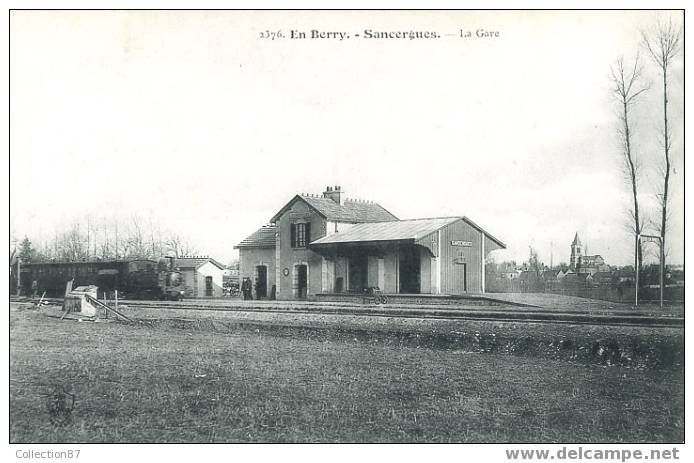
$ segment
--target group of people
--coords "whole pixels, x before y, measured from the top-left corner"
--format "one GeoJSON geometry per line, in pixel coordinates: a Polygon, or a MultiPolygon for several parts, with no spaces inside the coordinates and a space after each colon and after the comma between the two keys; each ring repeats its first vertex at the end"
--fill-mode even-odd
{"type": "MultiPolygon", "coordinates": [[[[254,297],[258,300],[268,298],[268,296],[265,284],[260,278],[253,282],[252,278],[244,277],[239,288],[244,300],[252,300],[254,297]]],[[[274,300],[276,296],[275,290],[275,285],[272,285],[269,296],[269,299],[274,300]]]]}

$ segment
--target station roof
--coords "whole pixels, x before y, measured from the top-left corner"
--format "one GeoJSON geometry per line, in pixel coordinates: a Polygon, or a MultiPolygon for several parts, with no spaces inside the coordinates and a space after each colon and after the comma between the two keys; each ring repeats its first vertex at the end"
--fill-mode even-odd
{"type": "Polygon", "coordinates": [[[487,237],[504,249],[505,245],[465,217],[439,217],[437,218],[427,218],[374,223],[357,224],[341,232],[324,237],[312,242],[311,246],[318,246],[330,244],[341,244],[363,242],[412,240],[420,239],[452,223],[463,220],[482,232],[487,237]]]}
{"type": "Polygon", "coordinates": [[[275,247],[275,236],[277,228],[275,225],[269,224],[262,227],[250,235],[234,247],[235,249],[246,248],[268,248],[275,247]]]}
{"type": "Polygon", "coordinates": [[[317,240],[311,243],[311,245],[346,243],[370,241],[395,241],[422,238],[450,223],[460,220],[460,217],[448,217],[444,218],[437,218],[406,220],[375,223],[367,223],[355,225],[342,232],[336,233],[317,240]]]}
{"type": "Polygon", "coordinates": [[[224,265],[212,258],[208,257],[199,257],[180,257],[174,259],[174,267],[177,267],[181,269],[189,269],[191,268],[196,269],[208,262],[210,262],[214,265],[223,270],[226,269],[224,265]]]}
{"type": "Polygon", "coordinates": [[[275,223],[283,213],[297,201],[303,201],[310,207],[315,210],[329,221],[349,223],[384,222],[397,220],[397,217],[375,202],[354,200],[346,198],[342,205],[329,198],[320,196],[302,195],[297,195],[270,220],[275,223]]]}

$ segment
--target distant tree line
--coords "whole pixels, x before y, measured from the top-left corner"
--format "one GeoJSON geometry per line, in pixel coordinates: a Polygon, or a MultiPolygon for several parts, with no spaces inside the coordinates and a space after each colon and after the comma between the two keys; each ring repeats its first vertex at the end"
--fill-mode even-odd
{"type": "Polygon", "coordinates": [[[180,256],[194,254],[198,252],[194,244],[181,234],[163,229],[158,222],[150,218],[144,219],[136,214],[124,221],[110,218],[96,219],[89,215],[83,222],[75,221],[64,230],[55,232],[52,237],[37,237],[31,240],[27,235],[19,242],[15,238],[15,245],[18,249],[17,256],[25,263],[35,262],[56,261],[72,262],[90,260],[106,260],[132,258],[155,259],[165,256],[180,256]]]}

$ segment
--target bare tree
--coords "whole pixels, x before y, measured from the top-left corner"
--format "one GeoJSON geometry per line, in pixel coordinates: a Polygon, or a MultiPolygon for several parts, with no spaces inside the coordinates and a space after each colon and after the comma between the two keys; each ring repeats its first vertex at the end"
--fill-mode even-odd
{"type": "Polygon", "coordinates": [[[174,255],[176,258],[196,253],[197,251],[194,245],[188,240],[180,235],[176,233],[171,233],[164,242],[164,244],[168,252],[174,255]]]}
{"type": "Polygon", "coordinates": [[[177,259],[183,255],[183,238],[179,235],[175,233],[172,233],[165,239],[164,244],[168,252],[173,254],[177,259]]]}
{"type": "Polygon", "coordinates": [[[189,255],[187,256],[199,254],[198,253],[198,248],[190,241],[186,239],[183,243],[182,250],[183,251],[183,255],[189,255]]]}
{"type": "Polygon", "coordinates": [[[72,262],[84,260],[88,258],[88,251],[86,235],[82,233],[79,222],[75,221],[69,230],[57,236],[58,258],[65,261],[72,262]]]}
{"type": "Polygon", "coordinates": [[[109,225],[107,220],[104,218],[102,221],[102,239],[100,243],[98,256],[102,259],[109,259],[113,257],[111,251],[110,242],[112,239],[109,225]]]}
{"type": "Polygon", "coordinates": [[[86,229],[86,242],[87,258],[89,258],[92,241],[91,228],[91,214],[88,213],[86,217],[87,224],[86,229]]]}
{"type": "Polygon", "coordinates": [[[681,47],[682,27],[676,27],[670,18],[669,22],[659,21],[654,31],[650,33],[642,31],[642,42],[650,57],[659,69],[663,87],[663,116],[662,139],[664,151],[664,165],[661,172],[663,179],[662,193],[658,194],[658,198],[661,208],[661,219],[658,229],[662,240],[663,252],[665,252],[666,234],[668,218],[668,199],[671,164],[671,156],[672,136],[668,122],[668,72],[671,64],[680,51],[681,47]]]}
{"type": "Polygon", "coordinates": [[[150,213],[148,222],[149,226],[150,243],[150,252],[153,257],[161,257],[161,243],[158,243],[155,237],[155,227],[153,221],[152,215],[150,213]]]}
{"type": "Polygon", "coordinates": [[[636,238],[640,234],[643,227],[643,214],[639,212],[638,187],[640,164],[634,152],[629,116],[630,107],[636,102],[637,97],[647,90],[646,86],[640,86],[641,70],[638,54],[634,61],[633,67],[626,68],[623,57],[618,59],[611,69],[610,77],[613,84],[613,91],[619,103],[620,128],[619,133],[623,144],[622,148],[624,159],[624,167],[625,173],[631,187],[633,198],[633,206],[629,212],[633,221],[633,231],[635,238],[635,265],[640,269],[643,261],[642,245],[636,238]]]}
{"type": "Polygon", "coordinates": [[[119,253],[119,243],[118,224],[118,220],[114,220],[114,258],[118,260],[121,256],[122,257],[119,253]]]}
{"type": "Polygon", "coordinates": [[[144,229],[143,225],[139,216],[133,214],[131,221],[128,239],[127,239],[129,250],[129,254],[131,257],[144,258],[152,257],[149,254],[149,248],[145,240],[144,229]]]}

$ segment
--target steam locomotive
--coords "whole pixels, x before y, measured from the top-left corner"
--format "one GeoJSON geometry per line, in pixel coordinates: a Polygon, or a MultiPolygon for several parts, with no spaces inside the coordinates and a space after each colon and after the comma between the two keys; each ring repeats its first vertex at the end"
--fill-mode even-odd
{"type": "Polygon", "coordinates": [[[158,260],[144,259],[134,259],[102,261],[20,263],[19,276],[21,284],[21,291],[23,295],[41,294],[45,291],[47,297],[60,297],[64,295],[67,281],[73,280],[73,287],[95,285],[99,287],[99,298],[105,293],[110,295],[117,289],[119,298],[171,300],[181,300],[184,294],[181,274],[173,265],[173,257],[158,260]]]}

